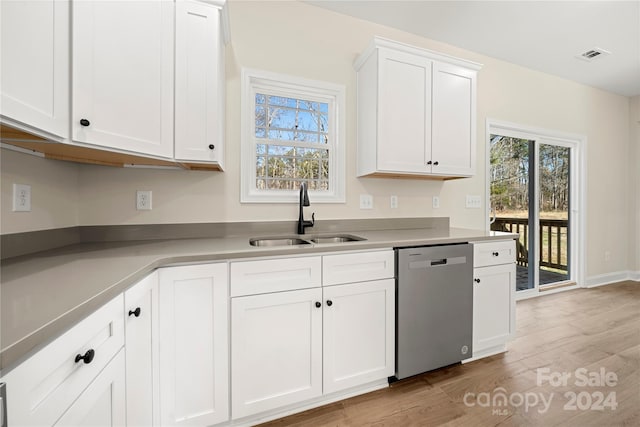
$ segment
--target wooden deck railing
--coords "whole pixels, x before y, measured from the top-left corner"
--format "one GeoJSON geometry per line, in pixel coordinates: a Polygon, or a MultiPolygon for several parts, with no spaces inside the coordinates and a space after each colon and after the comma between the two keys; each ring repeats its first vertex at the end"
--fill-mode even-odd
{"type": "MultiPolygon", "coordinates": [[[[568,220],[560,219],[540,219],[540,266],[568,271],[567,257],[568,251],[568,220]]],[[[517,246],[517,265],[528,266],[529,227],[527,218],[517,218],[497,217],[495,221],[491,226],[491,229],[497,231],[506,231],[520,234],[517,246]]]]}

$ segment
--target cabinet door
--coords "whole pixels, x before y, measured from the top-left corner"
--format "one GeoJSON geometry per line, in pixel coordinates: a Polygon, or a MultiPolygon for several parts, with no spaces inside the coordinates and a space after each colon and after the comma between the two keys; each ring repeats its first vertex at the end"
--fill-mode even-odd
{"type": "Polygon", "coordinates": [[[393,376],[395,369],[395,282],[391,279],[327,287],[323,289],[324,308],[323,313],[323,389],[325,394],[393,376]]]}
{"type": "Polygon", "coordinates": [[[159,270],[160,288],[159,300],[160,304],[160,376],[161,426],[197,426],[212,425],[228,420],[229,416],[228,388],[228,298],[227,263],[220,263],[164,268],[159,270]]]}
{"type": "Polygon", "coordinates": [[[475,71],[447,64],[434,62],[433,71],[433,107],[432,136],[432,173],[447,175],[471,175],[475,173],[475,134],[476,130],[475,121],[475,71]]]}
{"type": "Polygon", "coordinates": [[[235,419],[316,397],[322,395],[322,318],[321,289],[302,290],[233,298],[232,303],[232,417],[235,419]]]}
{"type": "Polygon", "coordinates": [[[27,125],[19,127],[44,131],[62,139],[68,137],[69,131],[69,20],[70,10],[68,1],[51,0],[33,1],[3,0],[0,4],[0,32],[2,58],[1,65],[1,114],[3,120],[8,119],[9,123],[27,125]]]}
{"type": "Polygon", "coordinates": [[[515,324],[515,306],[514,297],[516,264],[501,265],[474,269],[473,322],[473,344],[474,356],[483,350],[500,345],[504,345],[509,337],[514,332],[515,324]]]}
{"type": "Polygon", "coordinates": [[[8,422],[10,426],[52,426],[84,392],[121,350],[124,343],[124,307],[122,295],[119,295],[74,326],[62,335],[10,371],[2,380],[6,383],[9,396],[7,402],[8,422]]]}
{"type": "Polygon", "coordinates": [[[158,316],[158,279],[156,271],[128,290],[124,293],[125,305],[126,392],[126,404],[127,424],[131,426],[148,426],[159,425],[159,370],[158,359],[159,355],[158,316]]]}
{"type": "Polygon", "coordinates": [[[378,170],[394,172],[415,172],[424,173],[431,170],[426,163],[430,159],[431,145],[431,84],[432,62],[425,58],[410,54],[380,48],[379,58],[378,115],[378,170]]]}
{"type": "Polygon", "coordinates": [[[60,427],[67,426],[71,427],[84,426],[126,426],[125,403],[125,356],[122,349],[118,354],[95,379],[55,424],[60,427]]]}
{"type": "Polygon", "coordinates": [[[73,34],[72,38],[73,54],[73,92],[72,133],[74,141],[152,155],[171,157],[173,153],[173,125],[174,5],[172,1],[163,0],[141,1],[87,1],[75,0],[73,4],[73,34]]]}
{"type": "Polygon", "coordinates": [[[224,125],[224,52],[220,24],[220,8],[196,1],[177,1],[176,6],[175,128],[175,158],[179,160],[222,163],[223,159],[224,125]]]}

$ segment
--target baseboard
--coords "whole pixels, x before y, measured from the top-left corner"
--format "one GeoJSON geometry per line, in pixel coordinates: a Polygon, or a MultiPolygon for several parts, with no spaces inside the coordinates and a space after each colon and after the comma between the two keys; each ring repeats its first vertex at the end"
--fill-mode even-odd
{"type": "Polygon", "coordinates": [[[585,287],[589,288],[601,286],[623,281],[631,280],[636,281],[640,281],[640,272],[624,271],[620,272],[617,272],[594,276],[587,278],[585,287]]]}

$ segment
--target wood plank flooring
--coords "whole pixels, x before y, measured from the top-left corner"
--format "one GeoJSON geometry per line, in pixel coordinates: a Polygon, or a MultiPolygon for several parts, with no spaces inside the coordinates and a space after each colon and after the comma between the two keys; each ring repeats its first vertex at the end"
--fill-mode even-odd
{"type": "Polygon", "coordinates": [[[395,383],[391,387],[270,422],[262,426],[520,426],[640,426],[640,283],[628,281],[602,287],[569,291],[517,302],[517,336],[508,346],[508,352],[467,364],[448,367],[395,383]],[[586,375],[599,375],[601,368],[618,376],[615,386],[589,386],[575,383],[586,375]],[[549,374],[567,372],[571,374],[566,383],[555,386],[546,380],[538,382],[538,375],[546,367],[549,374]],[[498,396],[500,386],[510,401],[504,406],[484,405],[484,397],[498,396]],[[600,398],[599,391],[604,398],[613,392],[618,406],[614,409],[607,405],[600,411],[593,406],[600,398]],[[585,375],[575,375],[578,368],[585,368],[585,375]],[[529,407],[521,403],[520,398],[531,401],[529,407]],[[551,402],[545,410],[541,398],[551,402]],[[571,392],[576,395],[575,405],[571,404],[571,392]],[[539,402],[534,406],[534,395],[539,402]]]}

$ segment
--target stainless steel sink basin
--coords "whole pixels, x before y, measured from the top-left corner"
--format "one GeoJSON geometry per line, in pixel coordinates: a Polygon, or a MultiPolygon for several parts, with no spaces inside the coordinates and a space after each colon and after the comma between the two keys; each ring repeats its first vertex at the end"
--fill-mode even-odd
{"type": "Polygon", "coordinates": [[[321,244],[326,243],[324,244],[334,243],[332,244],[338,243],[342,243],[367,240],[366,239],[358,236],[345,234],[341,234],[337,235],[314,236],[310,240],[314,243],[321,244]]]}
{"type": "Polygon", "coordinates": [[[255,246],[265,247],[284,246],[307,245],[311,243],[306,240],[295,237],[285,236],[287,237],[273,237],[257,238],[253,238],[249,240],[250,245],[255,246]]]}

